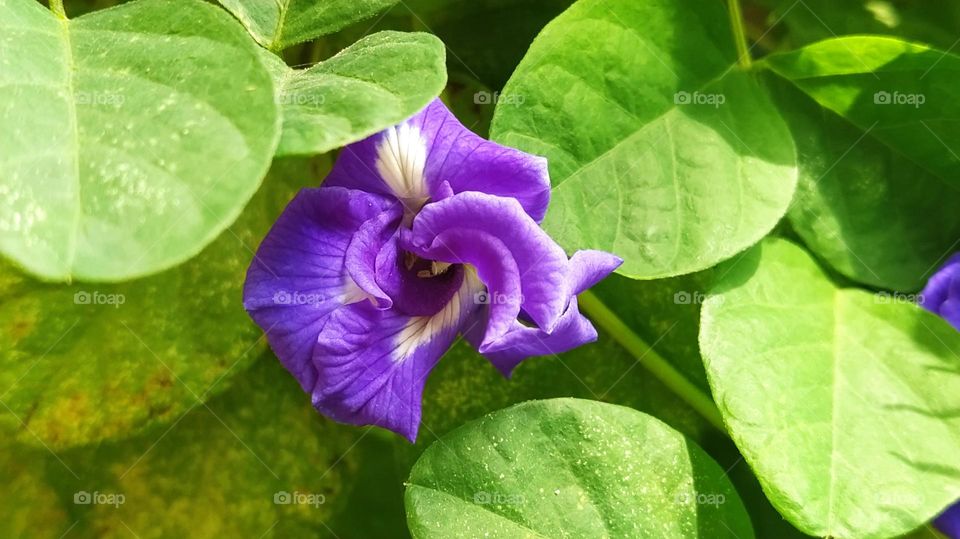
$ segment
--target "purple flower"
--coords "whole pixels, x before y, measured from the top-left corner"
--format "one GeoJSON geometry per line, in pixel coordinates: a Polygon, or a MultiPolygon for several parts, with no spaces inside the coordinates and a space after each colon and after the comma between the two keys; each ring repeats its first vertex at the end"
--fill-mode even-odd
{"type": "Polygon", "coordinates": [[[934,522],[935,526],[948,537],[952,539],[960,539],[960,503],[952,506],[942,513],[934,522]]]}
{"type": "MultiPolygon", "coordinates": [[[[960,331],[960,252],[950,258],[930,279],[922,292],[919,303],[924,308],[939,315],[960,331]]],[[[960,539],[960,502],[945,510],[934,522],[935,526],[952,539],[960,539]]]]}
{"type": "Polygon", "coordinates": [[[960,252],[952,256],[929,280],[922,292],[919,303],[924,308],[941,316],[956,328],[960,330],[960,252]]]}
{"type": "Polygon", "coordinates": [[[484,140],[463,127],[438,99],[404,123],[344,148],[322,188],[303,189],[287,207],[261,245],[247,275],[243,304],[264,332],[274,352],[311,396],[316,410],[338,421],[358,425],[377,424],[415,441],[421,417],[421,397],[427,375],[460,333],[506,376],[528,356],[556,354],[597,339],[595,328],[578,311],[576,295],[610,274],[622,261],[616,256],[598,251],[579,251],[570,258],[539,226],[549,203],[550,189],[546,160],[484,140]]]}

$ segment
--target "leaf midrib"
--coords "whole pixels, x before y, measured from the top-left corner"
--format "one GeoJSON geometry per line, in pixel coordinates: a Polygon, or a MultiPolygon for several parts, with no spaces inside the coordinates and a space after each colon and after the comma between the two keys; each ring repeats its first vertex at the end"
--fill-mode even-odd
{"type": "MultiPolygon", "coordinates": [[[[587,169],[606,159],[608,155],[616,151],[622,146],[648,130],[653,125],[664,120],[665,117],[679,109],[679,105],[675,104],[669,106],[662,112],[652,117],[646,122],[618,141],[602,153],[584,163],[565,177],[557,180],[553,187],[554,191],[559,188],[570,179],[582,174],[587,169]]],[[[712,85],[722,80],[738,68],[735,63],[727,67],[718,75],[706,81],[697,87],[693,92],[699,92],[712,85]]],[[[523,134],[510,130],[503,132],[503,135],[521,135],[523,134]]]]}
{"type": "Polygon", "coordinates": [[[278,0],[277,5],[279,11],[278,16],[277,23],[274,29],[273,36],[270,44],[268,48],[272,51],[277,51],[282,44],[282,35],[286,17],[291,0],[278,0]]]}
{"type": "Polygon", "coordinates": [[[74,75],[76,70],[68,20],[57,20],[62,29],[62,36],[65,47],[66,81],[67,93],[66,97],[73,147],[71,154],[73,162],[73,175],[75,183],[75,195],[76,205],[73,225],[71,229],[64,266],[64,270],[68,277],[75,262],[80,226],[82,220],[83,208],[81,192],[80,167],[79,163],[80,143],[75,93],[74,75]]]}
{"type": "Polygon", "coordinates": [[[832,305],[833,323],[831,352],[833,365],[832,372],[831,405],[830,479],[828,487],[828,510],[827,522],[828,530],[833,531],[836,527],[834,523],[835,515],[836,468],[837,456],[838,394],[840,370],[840,354],[838,348],[839,342],[842,296],[838,291],[833,291],[832,305]]]}

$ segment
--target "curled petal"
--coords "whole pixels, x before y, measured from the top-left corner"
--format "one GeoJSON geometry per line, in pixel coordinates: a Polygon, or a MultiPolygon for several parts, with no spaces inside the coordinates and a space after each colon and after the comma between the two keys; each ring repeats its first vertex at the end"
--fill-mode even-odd
{"type": "Polygon", "coordinates": [[[358,287],[371,297],[375,306],[380,309],[387,309],[393,307],[393,301],[377,282],[377,259],[385,249],[389,249],[395,242],[396,229],[401,216],[400,206],[396,205],[383,212],[362,224],[352,238],[345,253],[345,262],[348,273],[358,287]]]}
{"type": "Polygon", "coordinates": [[[341,188],[303,189],[292,200],[261,244],[248,271],[244,287],[244,306],[256,323],[265,331],[269,344],[284,365],[298,380],[305,389],[312,389],[316,381],[316,372],[311,363],[313,348],[325,318],[338,307],[365,297],[349,276],[344,266],[345,254],[352,237],[368,220],[373,219],[395,203],[384,197],[341,188]]]}
{"type": "Polygon", "coordinates": [[[344,148],[325,184],[358,189],[397,197],[414,212],[427,200],[440,200],[452,194],[474,191],[516,199],[531,218],[538,222],[543,219],[549,202],[550,185],[546,159],[488,141],[471,132],[459,122],[437,98],[422,111],[403,123],[344,148]]]}
{"type": "Polygon", "coordinates": [[[504,260],[492,256],[487,252],[470,252],[474,248],[468,239],[471,234],[477,238],[477,246],[485,243],[484,237],[494,237],[505,246],[516,265],[519,276],[522,308],[538,326],[549,332],[553,330],[567,305],[569,296],[568,261],[565,253],[525,212],[516,200],[473,192],[464,192],[426,206],[415,219],[408,241],[416,253],[431,259],[447,261],[471,260],[481,276],[503,272],[504,260]],[[456,245],[446,245],[441,234],[450,235],[455,229],[463,240],[456,245]]]}
{"type": "MultiPolygon", "coordinates": [[[[557,355],[597,339],[597,333],[591,322],[579,313],[576,295],[594,285],[613,271],[622,263],[622,259],[611,254],[599,251],[586,250],[576,252],[570,260],[570,283],[569,287],[572,292],[567,308],[553,331],[549,332],[514,321],[511,327],[502,337],[491,343],[481,352],[505,376],[509,377],[515,367],[526,358],[534,356],[557,355]]],[[[467,335],[468,340],[475,343],[476,335],[467,335]]]]}
{"type": "Polygon", "coordinates": [[[478,306],[483,305],[487,306],[483,325],[484,330],[477,345],[478,349],[484,349],[488,342],[496,341],[512,328],[521,311],[522,289],[520,276],[521,272],[509,248],[495,236],[481,231],[464,229],[452,229],[441,233],[434,238],[434,249],[426,249],[418,251],[424,256],[439,257],[449,262],[459,264],[469,264],[477,273],[479,281],[483,283],[486,289],[478,292],[470,299],[478,306]]]}
{"type": "Polygon", "coordinates": [[[475,277],[466,274],[460,289],[441,311],[431,316],[405,316],[394,310],[378,310],[367,302],[353,304],[337,310],[331,314],[318,338],[313,357],[313,364],[318,374],[318,381],[312,389],[313,404],[322,413],[340,422],[359,425],[377,425],[394,431],[414,442],[417,434],[421,415],[421,400],[425,379],[442,355],[452,344],[475,308],[469,297],[480,287],[475,277]]]}
{"type": "Polygon", "coordinates": [[[463,267],[446,267],[442,273],[435,262],[423,259],[409,260],[409,255],[400,249],[399,242],[400,234],[397,230],[391,239],[380,252],[377,258],[377,282],[380,288],[392,298],[394,307],[399,313],[414,316],[422,316],[433,315],[442,309],[458,291],[462,283],[463,275],[463,267]],[[426,273],[432,277],[422,276],[426,273]]]}
{"type": "Polygon", "coordinates": [[[570,260],[570,287],[573,294],[579,294],[593,286],[609,275],[623,263],[623,259],[610,253],[594,250],[582,250],[574,253],[570,260]]]}

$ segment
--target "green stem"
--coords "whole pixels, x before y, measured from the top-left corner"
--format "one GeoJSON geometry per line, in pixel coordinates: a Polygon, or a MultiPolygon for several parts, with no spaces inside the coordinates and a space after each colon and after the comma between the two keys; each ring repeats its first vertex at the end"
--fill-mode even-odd
{"type": "Polygon", "coordinates": [[[63,0],[49,0],[49,6],[52,12],[60,18],[67,21],[67,18],[63,4],[63,0]]]}
{"type": "Polygon", "coordinates": [[[744,25],[743,18],[740,6],[740,0],[727,0],[731,27],[734,35],[738,56],[738,64],[745,69],[750,69],[752,62],[744,25]]]}
{"type": "Polygon", "coordinates": [[[723,433],[727,432],[720,413],[710,396],[692,383],[632,330],[592,292],[586,291],[578,296],[578,303],[581,309],[589,315],[597,325],[608,332],[624,348],[665,385],[674,392],[715,427],[723,433]]]}

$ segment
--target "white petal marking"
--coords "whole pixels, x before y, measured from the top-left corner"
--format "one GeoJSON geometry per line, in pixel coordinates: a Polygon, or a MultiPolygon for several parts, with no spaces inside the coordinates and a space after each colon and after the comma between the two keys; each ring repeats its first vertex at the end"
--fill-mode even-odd
{"type": "Polygon", "coordinates": [[[442,332],[460,322],[467,309],[475,308],[474,299],[476,293],[482,290],[482,285],[473,266],[465,265],[463,283],[447,304],[436,315],[412,317],[398,334],[396,348],[393,354],[395,362],[401,362],[409,357],[419,348],[426,345],[442,332]]]}
{"type": "Polygon", "coordinates": [[[427,150],[426,145],[418,128],[405,123],[398,126],[387,129],[383,138],[377,148],[377,158],[376,167],[381,177],[397,197],[403,200],[425,200],[429,195],[424,175],[427,150]]]}
{"type": "Polygon", "coordinates": [[[361,288],[349,275],[344,275],[344,286],[340,301],[345,305],[359,302],[365,300],[369,300],[374,306],[378,305],[377,299],[372,295],[361,288]]]}

